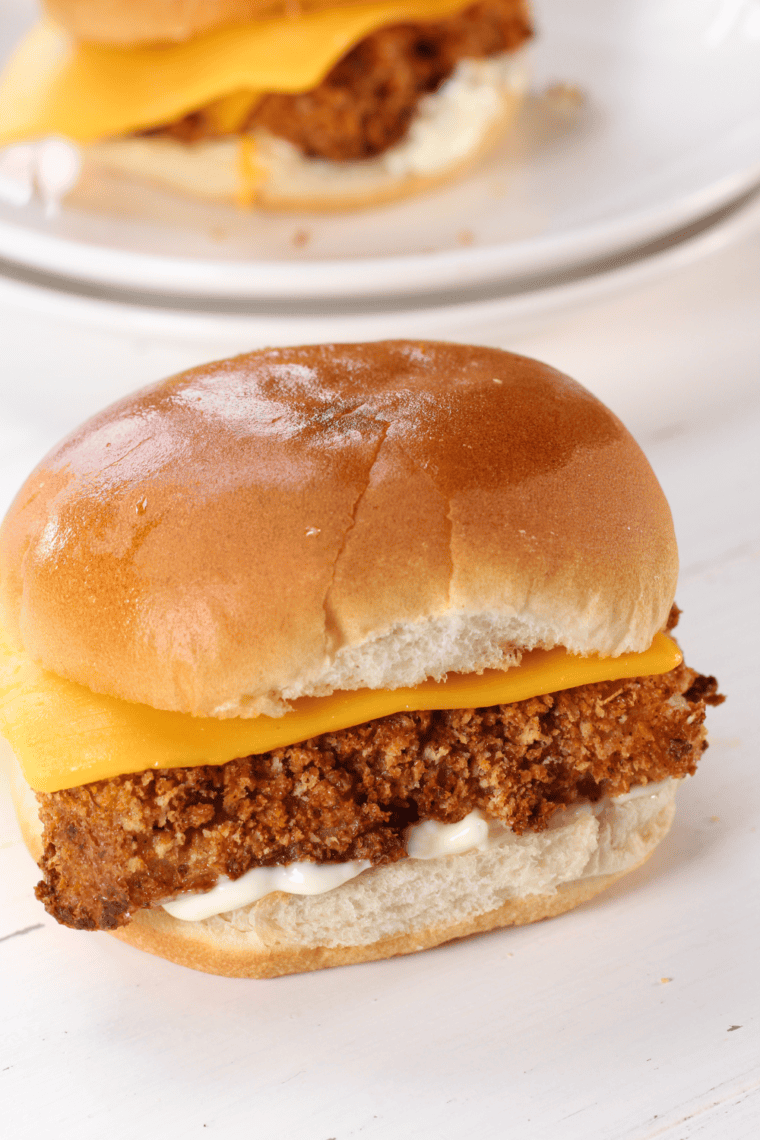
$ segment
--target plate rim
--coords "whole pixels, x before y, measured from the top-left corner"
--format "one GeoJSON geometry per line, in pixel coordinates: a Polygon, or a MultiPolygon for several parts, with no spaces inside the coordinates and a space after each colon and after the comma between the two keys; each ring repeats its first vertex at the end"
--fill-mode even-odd
{"type": "Polygon", "coordinates": [[[135,336],[164,334],[202,340],[248,330],[266,330],[267,335],[289,337],[313,330],[317,339],[326,340],[319,330],[325,325],[371,329],[373,334],[362,339],[378,339],[387,334],[387,324],[409,325],[410,336],[414,325],[430,321],[482,323],[498,319],[515,326],[549,318],[555,313],[567,311],[613,297],[664,278],[760,234],[760,186],[755,193],[744,197],[728,214],[718,218],[712,225],[653,254],[585,276],[547,285],[535,290],[474,300],[463,297],[461,301],[424,307],[379,311],[337,310],[332,316],[297,314],[284,307],[278,312],[263,313],[152,306],[148,300],[142,302],[61,291],[52,279],[47,282],[0,277],[0,304],[6,298],[57,318],[106,328],[128,327],[135,336]]]}
{"type": "Polygon", "coordinates": [[[260,300],[265,301],[386,297],[400,298],[430,291],[431,276],[439,289],[498,283],[516,285],[526,277],[528,256],[532,273],[570,272],[588,261],[625,253],[708,216],[760,183],[760,160],[660,208],[632,213],[622,228],[619,221],[595,223],[558,238],[540,238],[487,246],[387,258],[329,259],[312,262],[284,261],[229,262],[218,259],[199,259],[162,255],[156,256],[89,244],[35,232],[0,220],[0,257],[18,266],[111,288],[137,288],[149,294],[171,294],[198,299],[260,300]],[[504,252],[509,249],[515,269],[505,271],[504,252]],[[259,287],[255,276],[264,274],[267,280],[259,287]],[[299,290],[292,289],[292,278],[298,276],[299,290]],[[355,279],[357,265],[363,272],[363,279],[355,279]],[[398,290],[397,281],[404,280],[404,290],[398,290]]]}

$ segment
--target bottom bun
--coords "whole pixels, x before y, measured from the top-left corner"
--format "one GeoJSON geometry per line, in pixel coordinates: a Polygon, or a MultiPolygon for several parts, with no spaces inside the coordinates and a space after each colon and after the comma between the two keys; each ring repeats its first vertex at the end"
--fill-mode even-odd
{"type": "Polygon", "coordinates": [[[295,942],[273,946],[278,939],[254,931],[242,936],[233,928],[221,932],[207,929],[207,922],[183,923],[161,910],[138,912],[130,924],[113,932],[114,936],[135,947],[199,971],[231,977],[267,978],[394,957],[432,948],[459,938],[508,926],[523,925],[559,915],[590,899],[611,885],[627,871],[561,885],[554,893],[509,900],[497,909],[462,920],[416,929],[408,933],[380,939],[367,945],[324,947],[298,946],[295,942]]]}
{"type": "Polygon", "coordinates": [[[359,161],[339,162],[305,157],[295,146],[260,129],[247,139],[230,138],[187,144],[163,137],[139,137],[113,140],[88,146],[84,153],[84,173],[125,175],[162,185],[194,198],[287,210],[334,211],[365,207],[401,198],[448,181],[496,144],[513,121],[528,82],[523,51],[479,60],[462,60],[449,80],[435,94],[424,97],[405,138],[380,156],[359,161]]]}
{"type": "MultiPolygon", "coordinates": [[[[678,780],[671,779],[593,804],[581,804],[556,813],[548,829],[518,836],[506,829],[496,844],[485,849],[430,859],[408,859],[369,870],[321,896],[296,896],[277,892],[243,908],[192,923],[178,919],[161,909],[140,911],[113,935],[133,946],[200,971],[234,977],[270,977],[391,957],[421,951],[464,936],[513,925],[522,925],[561,914],[590,899],[642,864],[666,835],[673,819],[678,780]]],[[[16,768],[14,796],[23,836],[35,860],[43,853],[35,798],[16,768]]]]}

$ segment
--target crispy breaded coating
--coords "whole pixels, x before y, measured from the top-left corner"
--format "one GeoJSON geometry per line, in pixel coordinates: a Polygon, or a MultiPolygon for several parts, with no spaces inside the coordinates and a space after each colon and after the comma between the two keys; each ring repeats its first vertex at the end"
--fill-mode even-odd
{"type": "Polygon", "coordinates": [[[286,748],[216,766],[161,770],[119,777],[39,797],[45,845],[37,896],[61,923],[83,929],[110,929],[126,923],[135,909],[157,905],[180,892],[210,890],[220,874],[235,879],[252,867],[306,860],[329,863],[362,858],[379,865],[405,857],[404,829],[425,818],[454,823],[476,808],[520,832],[544,829],[554,812],[565,805],[627,792],[631,786],[692,774],[705,745],[704,705],[721,702],[715,682],[682,665],[667,675],[588,685],[512,704],[480,709],[395,714],[286,748]]]}
{"type": "MultiPolygon", "coordinates": [[[[533,34],[524,0],[482,0],[463,11],[440,21],[399,25],[378,29],[350,50],[315,89],[301,94],[269,93],[258,103],[242,129],[264,128],[296,145],[305,155],[342,161],[365,158],[380,154],[404,137],[421,96],[435,91],[448,79],[461,58],[482,58],[516,49],[533,34]]],[[[216,118],[201,109],[157,130],[148,132],[191,142],[220,136],[216,118]]]]}

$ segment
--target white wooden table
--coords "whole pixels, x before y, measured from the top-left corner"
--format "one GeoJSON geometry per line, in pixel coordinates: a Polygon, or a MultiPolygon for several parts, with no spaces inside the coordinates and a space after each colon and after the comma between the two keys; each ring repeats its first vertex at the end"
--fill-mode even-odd
{"type": "MultiPolygon", "coordinates": [[[[682,273],[563,316],[527,333],[507,324],[470,331],[472,337],[537,355],[574,375],[605,398],[639,435],[671,500],[682,552],[680,636],[690,663],[718,676],[729,700],[710,714],[712,744],[696,778],[683,787],[674,830],[649,863],[605,895],[559,920],[470,940],[404,959],[264,982],[209,978],[141,954],[110,938],[60,929],[33,899],[36,870],[21,844],[7,798],[0,790],[0,1116],[2,1135],[15,1138],[254,1137],[258,1140],[525,1138],[532,1140],[739,1140],[760,1135],[760,747],[758,740],[760,542],[760,242],[759,237],[682,273]]],[[[31,465],[65,430],[115,396],[181,367],[267,340],[259,325],[126,312],[0,280],[0,509],[31,465]]],[[[447,334],[464,340],[469,330],[456,327],[447,334]]]]}

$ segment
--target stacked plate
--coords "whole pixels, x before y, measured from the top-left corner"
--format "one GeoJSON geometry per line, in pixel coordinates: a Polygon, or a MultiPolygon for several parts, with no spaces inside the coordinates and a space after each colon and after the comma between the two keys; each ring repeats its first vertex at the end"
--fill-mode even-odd
{"type": "MultiPolygon", "coordinates": [[[[274,214],[184,202],[163,192],[124,181],[82,186],[52,218],[35,201],[19,206],[0,196],[0,252],[6,274],[40,280],[71,292],[153,307],[204,311],[216,317],[265,317],[271,343],[281,325],[283,341],[298,336],[299,322],[323,318],[326,337],[356,327],[358,335],[401,335],[422,318],[425,335],[470,322],[497,326],[583,301],[681,265],[735,240],[760,224],[760,208],[751,191],[760,181],[760,22],[756,5],[720,0],[640,0],[635,4],[605,0],[535,0],[538,34],[533,54],[533,89],[513,135],[465,180],[408,202],[358,213],[323,217],[274,214]]],[[[35,12],[31,0],[13,0],[0,32],[0,55],[5,56],[35,12]]]]}

